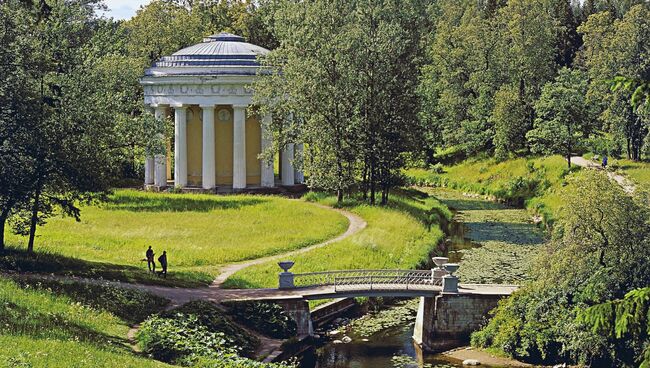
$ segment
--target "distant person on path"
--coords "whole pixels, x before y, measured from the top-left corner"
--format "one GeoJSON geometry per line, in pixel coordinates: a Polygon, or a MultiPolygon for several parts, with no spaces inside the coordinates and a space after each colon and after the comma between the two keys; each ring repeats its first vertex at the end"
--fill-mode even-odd
{"type": "Polygon", "coordinates": [[[150,245],[146,252],[146,256],[148,267],[150,272],[155,272],[156,265],[154,255],[155,257],[154,251],[153,251],[151,246],[150,245]]]}
{"type": "Polygon", "coordinates": [[[159,273],[159,276],[164,276],[162,277],[166,278],[167,272],[167,258],[166,251],[163,251],[162,255],[158,258],[158,260],[160,263],[162,269],[159,273]]]}
{"type": "Polygon", "coordinates": [[[608,163],[608,157],[605,155],[604,154],[602,161],[602,168],[605,169],[606,169],[606,167],[608,163]]]}

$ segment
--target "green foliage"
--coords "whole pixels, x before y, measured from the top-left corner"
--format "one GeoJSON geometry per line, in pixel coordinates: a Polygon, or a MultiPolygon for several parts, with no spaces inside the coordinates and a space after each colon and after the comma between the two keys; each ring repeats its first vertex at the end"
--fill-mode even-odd
{"type": "MultiPolygon", "coordinates": [[[[577,317],[589,306],[621,298],[629,291],[647,286],[650,281],[650,270],[646,261],[649,256],[650,229],[648,208],[626,195],[620,187],[609,180],[605,174],[593,171],[585,171],[571,178],[561,197],[565,204],[562,208],[560,219],[556,224],[554,239],[536,261],[532,281],[500,305],[494,312],[494,317],[485,328],[471,336],[474,345],[499,349],[512,356],[530,361],[545,362],[568,360],[582,364],[589,363],[598,366],[635,366],[635,358],[641,355],[646,341],[631,333],[618,340],[613,335],[597,332],[585,323],[592,320],[577,317]]],[[[606,310],[619,302],[595,309],[601,311],[606,310]]]]}
{"type": "Polygon", "coordinates": [[[399,183],[399,170],[405,163],[402,154],[411,150],[418,141],[420,129],[417,119],[418,100],[415,92],[422,51],[420,39],[427,26],[424,2],[413,0],[399,2],[386,0],[376,1],[318,1],[309,2],[277,1],[271,24],[274,33],[278,38],[279,46],[263,59],[265,71],[255,83],[255,100],[262,114],[272,113],[273,119],[270,129],[274,137],[274,146],[264,153],[268,157],[274,151],[290,142],[301,141],[305,143],[304,159],[299,161],[309,174],[308,183],[314,187],[337,192],[339,203],[343,200],[344,192],[360,188],[367,196],[369,203],[374,204],[381,192],[381,203],[386,204],[390,189],[399,183]]]}
{"type": "Polygon", "coordinates": [[[570,158],[577,146],[589,133],[591,129],[591,112],[585,98],[587,90],[587,80],[581,71],[562,68],[554,82],[550,82],[543,87],[541,95],[535,106],[537,117],[534,123],[534,129],[528,132],[526,136],[534,153],[549,154],[559,154],[566,157],[570,168],[570,158]]]}
{"type": "Polygon", "coordinates": [[[261,302],[254,301],[250,302],[229,302],[224,304],[229,310],[229,314],[240,323],[260,333],[273,338],[288,338],[295,336],[297,328],[296,322],[287,315],[281,306],[271,302],[261,302]]]}
{"type": "Polygon", "coordinates": [[[169,302],[167,299],[139,290],[116,287],[109,284],[100,284],[42,279],[22,278],[16,278],[16,282],[23,287],[47,291],[59,295],[64,295],[76,301],[95,309],[107,311],[127,322],[135,324],[146,319],[149,315],[162,311],[169,302]]]}
{"type": "Polygon", "coordinates": [[[192,301],[174,309],[163,313],[160,316],[164,318],[174,319],[178,314],[187,315],[194,315],[197,319],[197,323],[214,332],[223,332],[227,337],[229,342],[229,346],[239,349],[240,354],[251,358],[260,342],[259,339],[253,336],[231,321],[224,311],[212,302],[204,301],[192,301]]]}
{"type": "MultiPolygon", "coordinates": [[[[637,88],[633,88],[631,83],[628,88],[610,88],[613,80],[625,87],[623,80],[640,81],[647,79],[648,68],[650,67],[650,49],[648,19],[650,19],[650,8],[645,3],[632,6],[625,13],[617,13],[612,9],[591,15],[585,23],[577,29],[583,34],[584,44],[582,54],[590,82],[587,97],[592,105],[598,107],[599,119],[602,127],[625,142],[627,158],[639,161],[644,143],[649,130],[647,110],[637,105],[641,90],[636,95],[634,104],[630,101],[637,88]]],[[[635,82],[635,86],[643,86],[635,82]]]]}
{"type": "Polygon", "coordinates": [[[212,368],[224,367],[261,368],[284,368],[290,366],[282,364],[270,364],[260,363],[238,355],[242,353],[252,354],[259,340],[245,332],[242,328],[231,322],[222,310],[214,304],[202,301],[189,303],[159,316],[150,317],[141,326],[137,335],[137,339],[144,352],[157,359],[185,366],[212,368]]]}
{"type": "Polygon", "coordinates": [[[494,141],[496,159],[506,159],[510,153],[513,153],[522,148],[525,141],[525,134],[530,128],[527,124],[527,120],[525,106],[525,102],[521,98],[519,90],[511,85],[503,85],[496,93],[494,99],[494,110],[491,117],[495,128],[494,141]]]}
{"type": "Polygon", "coordinates": [[[172,318],[151,317],[142,323],[137,335],[138,341],[143,351],[158,360],[177,364],[190,363],[195,357],[203,356],[215,359],[227,359],[236,355],[237,349],[233,347],[224,333],[211,331],[205,326],[200,323],[195,315],[186,315],[178,313],[172,318]]]}

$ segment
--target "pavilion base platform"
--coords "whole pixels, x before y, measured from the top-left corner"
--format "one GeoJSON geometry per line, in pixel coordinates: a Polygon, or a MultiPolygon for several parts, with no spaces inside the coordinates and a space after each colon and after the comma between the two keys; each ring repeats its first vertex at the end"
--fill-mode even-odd
{"type": "MultiPolygon", "coordinates": [[[[278,185],[274,187],[248,186],[242,189],[235,189],[231,186],[218,186],[215,188],[209,189],[205,189],[201,187],[188,186],[181,189],[181,193],[210,194],[224,195],[231,194],[255,194],[272,195],[299,196],[308,191],[308,187],[304,184],[298,184],[294,185],[278,185]]],[[[175,187],[171,181],[166,188],[153,185],[144,185],[144,191],[161,192],[165,192],[175,187]]]]}

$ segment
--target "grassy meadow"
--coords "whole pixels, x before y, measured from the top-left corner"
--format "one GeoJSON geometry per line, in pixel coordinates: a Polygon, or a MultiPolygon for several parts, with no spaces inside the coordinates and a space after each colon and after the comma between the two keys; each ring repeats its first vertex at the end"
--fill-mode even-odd
{"type": "Polygon", "coordinates": [[[123,320],[104,310],[93,308],[52,291],[18,285],[12,281],[0,278],[0,344],[0,367],[46,367],[50,368],[77,367],[168,367],[168,365],[136,356],[127,341],[126,336],[129,328],[123,320]]]}
{"type": "Polygon", "coordinates": [[[20,253],[27,239],[7,232],[7,240],[17,258],[24,263],[21,270],[35,270],[42,268],[49,273],[46,263],[58,261],[69,266],[52,272],[68,270],[75,274],[140,282],[165,283],[178,281],[181,285],[209,283],[217,273],[220,265],[289,251],[323,241],[344,232],[349,221],[339,213],[301,201],[277,197],[248,195],[226,196],[148,193],[131,190],[118,190],[102,205],[83,207],[80,223],[71,218],[55,217],[37,230],[36,250],[41,253],[42,264],[30,266],[29,262],[38,262],[20,253]],[[151,276],[145,271],[144,252],[150,244],[158,255],[167,250],[171,277],[166,282],[151,276]]]}
{"type": "MultiPolygon", "coordinates": [[[[492,158],[488,159],[469,160],[452,166],[443,166],[439,171],[414,168],[405,171],[405,175],[412,184],[423,186],[447,187],[463,191],[481,194],[499,200],[510,202],[515,205],[525,207],[541,215],[545,222],[553,222],[553,216],[562,204],[558,194],[559,189],[565,184],[565,178],[570,172],[567,167],[566,160],[559,155],[554,156],[535,158],[521,158],[511,159],[499,162],[492,158]]],[[[580,169],[576,166],[571,171],[580,169]]]]}
{"type": "MultiPolygon", "coordinates": [[[[446,223],[451,217],[449,210],[437,200],[421,192],[406,190],[391,195],[390,204],[386,207],[366,205],[354,200],[347,200],[342,206],[362,217],[368,224],[364,230],[342,241],[292,257],[295,262],[292,271],[296,273],[346,269],[361,269],[394,268],[413,269],[428,262],[429,254],[436,249],[444,234],[439,223],[446,223]]],[[[279,269],[275,261],[247,268],[232,275],[225,283],[225,287],[236,288],[277,287],[277,274],[279,269]]],[[[335,198],[313,192],[305,199],[331,205],[335,203],[335,198]]]]}

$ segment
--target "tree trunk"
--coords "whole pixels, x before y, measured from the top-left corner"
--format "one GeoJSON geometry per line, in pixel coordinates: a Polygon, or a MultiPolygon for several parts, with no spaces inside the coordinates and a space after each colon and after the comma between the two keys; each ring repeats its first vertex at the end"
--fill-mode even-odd
{"type": "Polygon", "coordinates": [[[4,236],[5,226],[7,218],[7,214],[6,216],[4,212],[0,215],[0,252],[4,251],[5,247],[5,241],[4,236]]]}
{"type": "Polygon", "coordinates": [[[34,253],[34,244],[36,228],[38,217],[38,212],[40,201],[40,191],[37,191],[34,198],[30,223],[29,237],[28,244],[28,253],[34,253]]]}
{"type": "Polygon", "coordinates": [[[343,194],[344,196],[343,190],[339,188],[338,190],[337,188],[337,203],[342,203],[343,199],[343,194]]]}
{"type": "Polygon", "coordinates": [[[568,165],[568,168],[571,169],[571,154],[568,154],[566,157],[568,165]]]}

